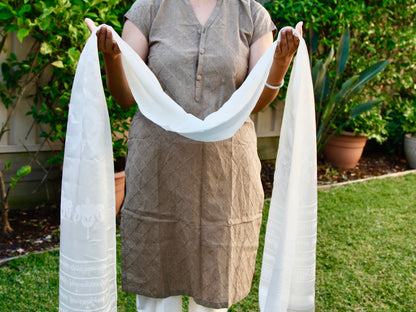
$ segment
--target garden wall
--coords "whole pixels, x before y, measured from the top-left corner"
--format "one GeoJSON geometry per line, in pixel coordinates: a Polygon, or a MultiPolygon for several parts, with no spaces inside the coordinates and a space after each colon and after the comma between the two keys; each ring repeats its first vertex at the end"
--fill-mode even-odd
{"type": "MultiPolygon", "coordinates": [[[[10,196],[9,203],[11,209],[18,208],[28,208],[48,203],[58,203],[60,194],[60,166],[53,166],[46,162],[62,148],[61,144],[53,143],[49,142],[44,139],[39,137],[41,130],[40,125],[36,123],[32,117],[27,115],[33,104],[33,100],[29,97],[22,100],[16,108],[9,124],[8,131],[4,134],[0,143],[0,167],[3,168],[7,162],[12,162],[11,166],[5,173],[5,182],[9,183],[12,177],[16,177],[16,171],[23,166],[27,165],[31,165],[32,169],[31,173],[21,179],[10,196]]],[[[11,53],[15,53],[18,59],[24,59],[33,41],[27,36],[22,43],[18,41],[15,34],[6,38],[5,48],[7,52],[0,55],[0,63],[3,63],[11,53]]],[[[0,100],[0,127],[4,123],[11,108],[7,109],[0,100]]],[[[31,84],[26,92],[33,95],[34,84],[31,84]]]]}

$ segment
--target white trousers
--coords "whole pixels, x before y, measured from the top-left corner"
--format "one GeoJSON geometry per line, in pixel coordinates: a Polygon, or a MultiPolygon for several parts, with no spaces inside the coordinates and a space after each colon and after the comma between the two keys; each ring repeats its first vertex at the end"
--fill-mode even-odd
{"type": "MultiPolygon", "coordinates": [[[[161,299],[157,298],[153,298],[139,295],[137,295],[136,300],[136,304],[137,312],[182,312],[182,296],[173,296],[161,299]]],[[[191,296],[189,299],[189,312],[225,312],[228,310],[227,308],[219,309],[208,308],[197,304],[191,296]]]]}

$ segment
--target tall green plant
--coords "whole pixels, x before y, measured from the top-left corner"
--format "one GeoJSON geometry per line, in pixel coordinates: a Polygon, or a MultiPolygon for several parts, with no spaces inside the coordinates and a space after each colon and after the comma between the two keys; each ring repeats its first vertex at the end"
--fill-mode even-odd
{"type": "MultiPolygon", "coordinates": [[[[34,104],[29,112],[39,124],[45,124],[41,131],[40,136],[51,141],[60,141],[63,145],[65,141],[68,106],[71,92],[72,82],[79,57],[85,43],[90,34],[83,20],[88,17],[99,23],[106,23],[114,27],[117,32],[121,33],[124,14],[131,4],[128,0],[68,0],[46,1],[22,0],[7,0],[0,3],[0,25],[2,48],[7,37],[16,32],[18,40],[22,41],[29,37],[33,39],[33,44],[25,59],[18,59],[12,52],[2,66],[11,73],[4,76],[8,84],[21,85],[21,73],[28,70],[30,64],[34,64],[33,70],[34,76],[31,81],[36,85],[35,91],[31,93],[25,92],[24,96],[31,96],[34,100],[34,104]]],[[[125,133],[128,128],[128,124],[121,122],[134,115],[134,108],[128,111],[120,110],[115,104],[107,91],[106,93],[109,110],[110,120],[113,132],[125,133]]],[[[125,154],[125,135],[114,139],[115,154],[121,155],[125,154]]],[[[2,103],[12,102],[14,97],[5,85],[0,91],[2,103]]],[[[54,163],[62,163],[62,153],[49,160],[54,163]]]]}
{"type": "Polygon", "coordinates": [[[0,203],[3,225],[3,233],[9,233],[13,231],[13,229],[10,224],[8,215],[9,209],[9,196],[21,178],[27,175],[31,172],[31,165],[22,166],[16,173],[16,177],[11,177],[11,182],[7,184],[5,183],[4,174],[9,168],[13,162],[8,161],[3,168],[0,168],[0,203]]]}
{"type": "MultiPolygon", "coordinates": [[[[381,59],[389,59],[389,65],[376,77],[370,81],[362,92],[362,98],[377,97],[381,94],[385,100],[380,106],[381,112],[377,117],[380,123],[389,124],[387,129],[396,129],[402,126],[397,119],[392,120],[388,114],[400,108],[395,98],[415,98],[416,70],[416,35],[416,2],[405,0],[386,0],[382,1],[372,0],[345,1],[329,0],[315,0],[301,1],[291,0],[279,1],[271,0],[264,4],[279,28],[288,25],[294,25],[300,20],[304,21],[304,33],[313,53],[311,63],[315,64],[318,59],[325,58],[332,45],[336,46],[345,28],[349,27],[353,32],[351,41],[353,44],[350,50],[350,58],[354,60],[345,70],[345,74],[352,76],[368,67],[368,63],[373,63],[381,59]],[[312,34],[319,34],[320,44],[317,48],[317,41],[312,34]]],[[[396,145],[402,141],[402,137],[397,138],[398,131],[389,131],[388,135],[383,134],[383,140],[388,136],[388,144],[391,151],[397,152],[401,150],[401,145],[396,145]]],[[[355,118],[354,123],[362,118],[355,118]]]]}
{"type": "MultiPolygon", "coordinates": [[[[1,67],[0,94],[0,105],[4,105],[9,113],[4,123],[0,125],[0,139],[3,134],[8,131],[8,124],[22,99],[29,97],[33,99],[33,104],[29,112],[40,126],[40,136],[49,141],[65,142],[68,108],[74,74],[81,51],[90,34],[83,20],[88,17],[99,23],[106,23],[112,26],[120,33],[125,12],[133,2],[125,0],[66,0],[46,1],[24,0],[2,0],[0,4],[0,53],[4,55],[1,67]],[[7,50],[6,43],[11,36],[16,36],[20,42],[30,43],[30,47],[22,58],[18,58],[15,53],[7,50]]],[[[107,91],[107,97],[112,131],[121,135],[114,135],[114,151],[116,155],[125,155],[126,145],[125,133],[130,125],[125,120],[134,115],[135,109],[125,111],[117,107],[107,91]]],[[[2,203],[10,195],[11,188],[7,189],[6,185],[2,179],[2,203]]],[[[53,163],[62,163],[63,153],[49,160],[53,163]]],[[[7,166],[0,169],[0,173],[4,172],[7,166]]],[[[8,205],[5,209],[3,203],[3,211],[8,211],[8,205]]],[[[18,172],[16,179],[22,172],[18,172]]]]}
{"type": "Polygon", "coordinates": [[[350,107],[352,99],[363,90],[365,84],[383,70],[389,62],[385,61],[378,62],[360,73],[351,77],[343,82],[339,81],[343,78],[342,74],[344,71],[349,58],[349,53],[350,37],[348,27],[344,32],[340,39],[335,57],[336,61],[334,76],[332,82],[330,75],[330,65],[334,57],[334,50],[332,47],[329,55],[325,61],[321,59],[317,61],[312,70],[312,77],[314,85],[316,112],[317,134],[317,148],[318,154],[322,153],[323,149],[332,136],[345,129],[346,125],[353,119],[377,105],[382,100],[374,100],[366,101],[350,107]]]}

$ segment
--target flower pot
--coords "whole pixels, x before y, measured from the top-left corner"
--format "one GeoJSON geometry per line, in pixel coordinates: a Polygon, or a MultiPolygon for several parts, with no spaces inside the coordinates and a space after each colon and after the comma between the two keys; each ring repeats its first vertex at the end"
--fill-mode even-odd
{"type": "Polygon", "coordinates": [[[123,172],[119,172],[115,173],[115,185],[116,209],[116,216],[120,210],[122,204],[124,200],[125,192],[125,171],[121,171],[123,172]]]}
{"type": "Polygon", "coordinates": [[[334,135],[331,139],[327,144],[323,150],[324,158],[328,161],[335,167],[347,169],[351,169],[355,167],[360,159],[365,145],[367,141],[367,137],[363,136],[358,136],[350,132],[341,132],[340,135],[334,135]]]}
{"type": "Polygon", "coordinates": [[[411,135],[412,134],[406,134],[404,138],[404,150],[406,158],[408,162],[409,167],[413,169],[416,169],[416,137],[411,135]]]}

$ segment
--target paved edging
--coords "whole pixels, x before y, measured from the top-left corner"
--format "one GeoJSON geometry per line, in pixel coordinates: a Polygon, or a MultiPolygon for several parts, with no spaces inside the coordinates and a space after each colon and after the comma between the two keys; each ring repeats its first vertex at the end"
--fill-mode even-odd
{"type": "Polygon", "coordinates": [[[412,170],[403,171],[399,172],[386,174],[384,175],[371,177],[364,179],[355,180],[337,183],[330,184],[326,185],[318,185],[318,189],[326,189],[341,186],[360,182],[364,182],[377,179],[391,178],[403,176],[410,174],[416,174],[416,169],[412,169],[412,170]]]}
{"type": "MultiPolygon", "coordinates": [[[[24,257],[31,255],[33,255],[45,253],[59,250],[60,248],[58,243],[58,246],[51,248],[39,251],[26,253],[26,254],[0,259],[0,266],[1,266],[12,260],[24,257]]],[[[121,234],[116,234],[116,237],[119,237],[120,235],[121,234]]]]}
{"type": "Polygon", "coordinates": [[[13,260],[31,255],[41,254],[45,253],[59,250],[59,247],[54,247],[52,248],[51,248],[39,251],[26,253],[26,254],[0,259],[0,266],[1,266],[12,260],[13,260]]]}

